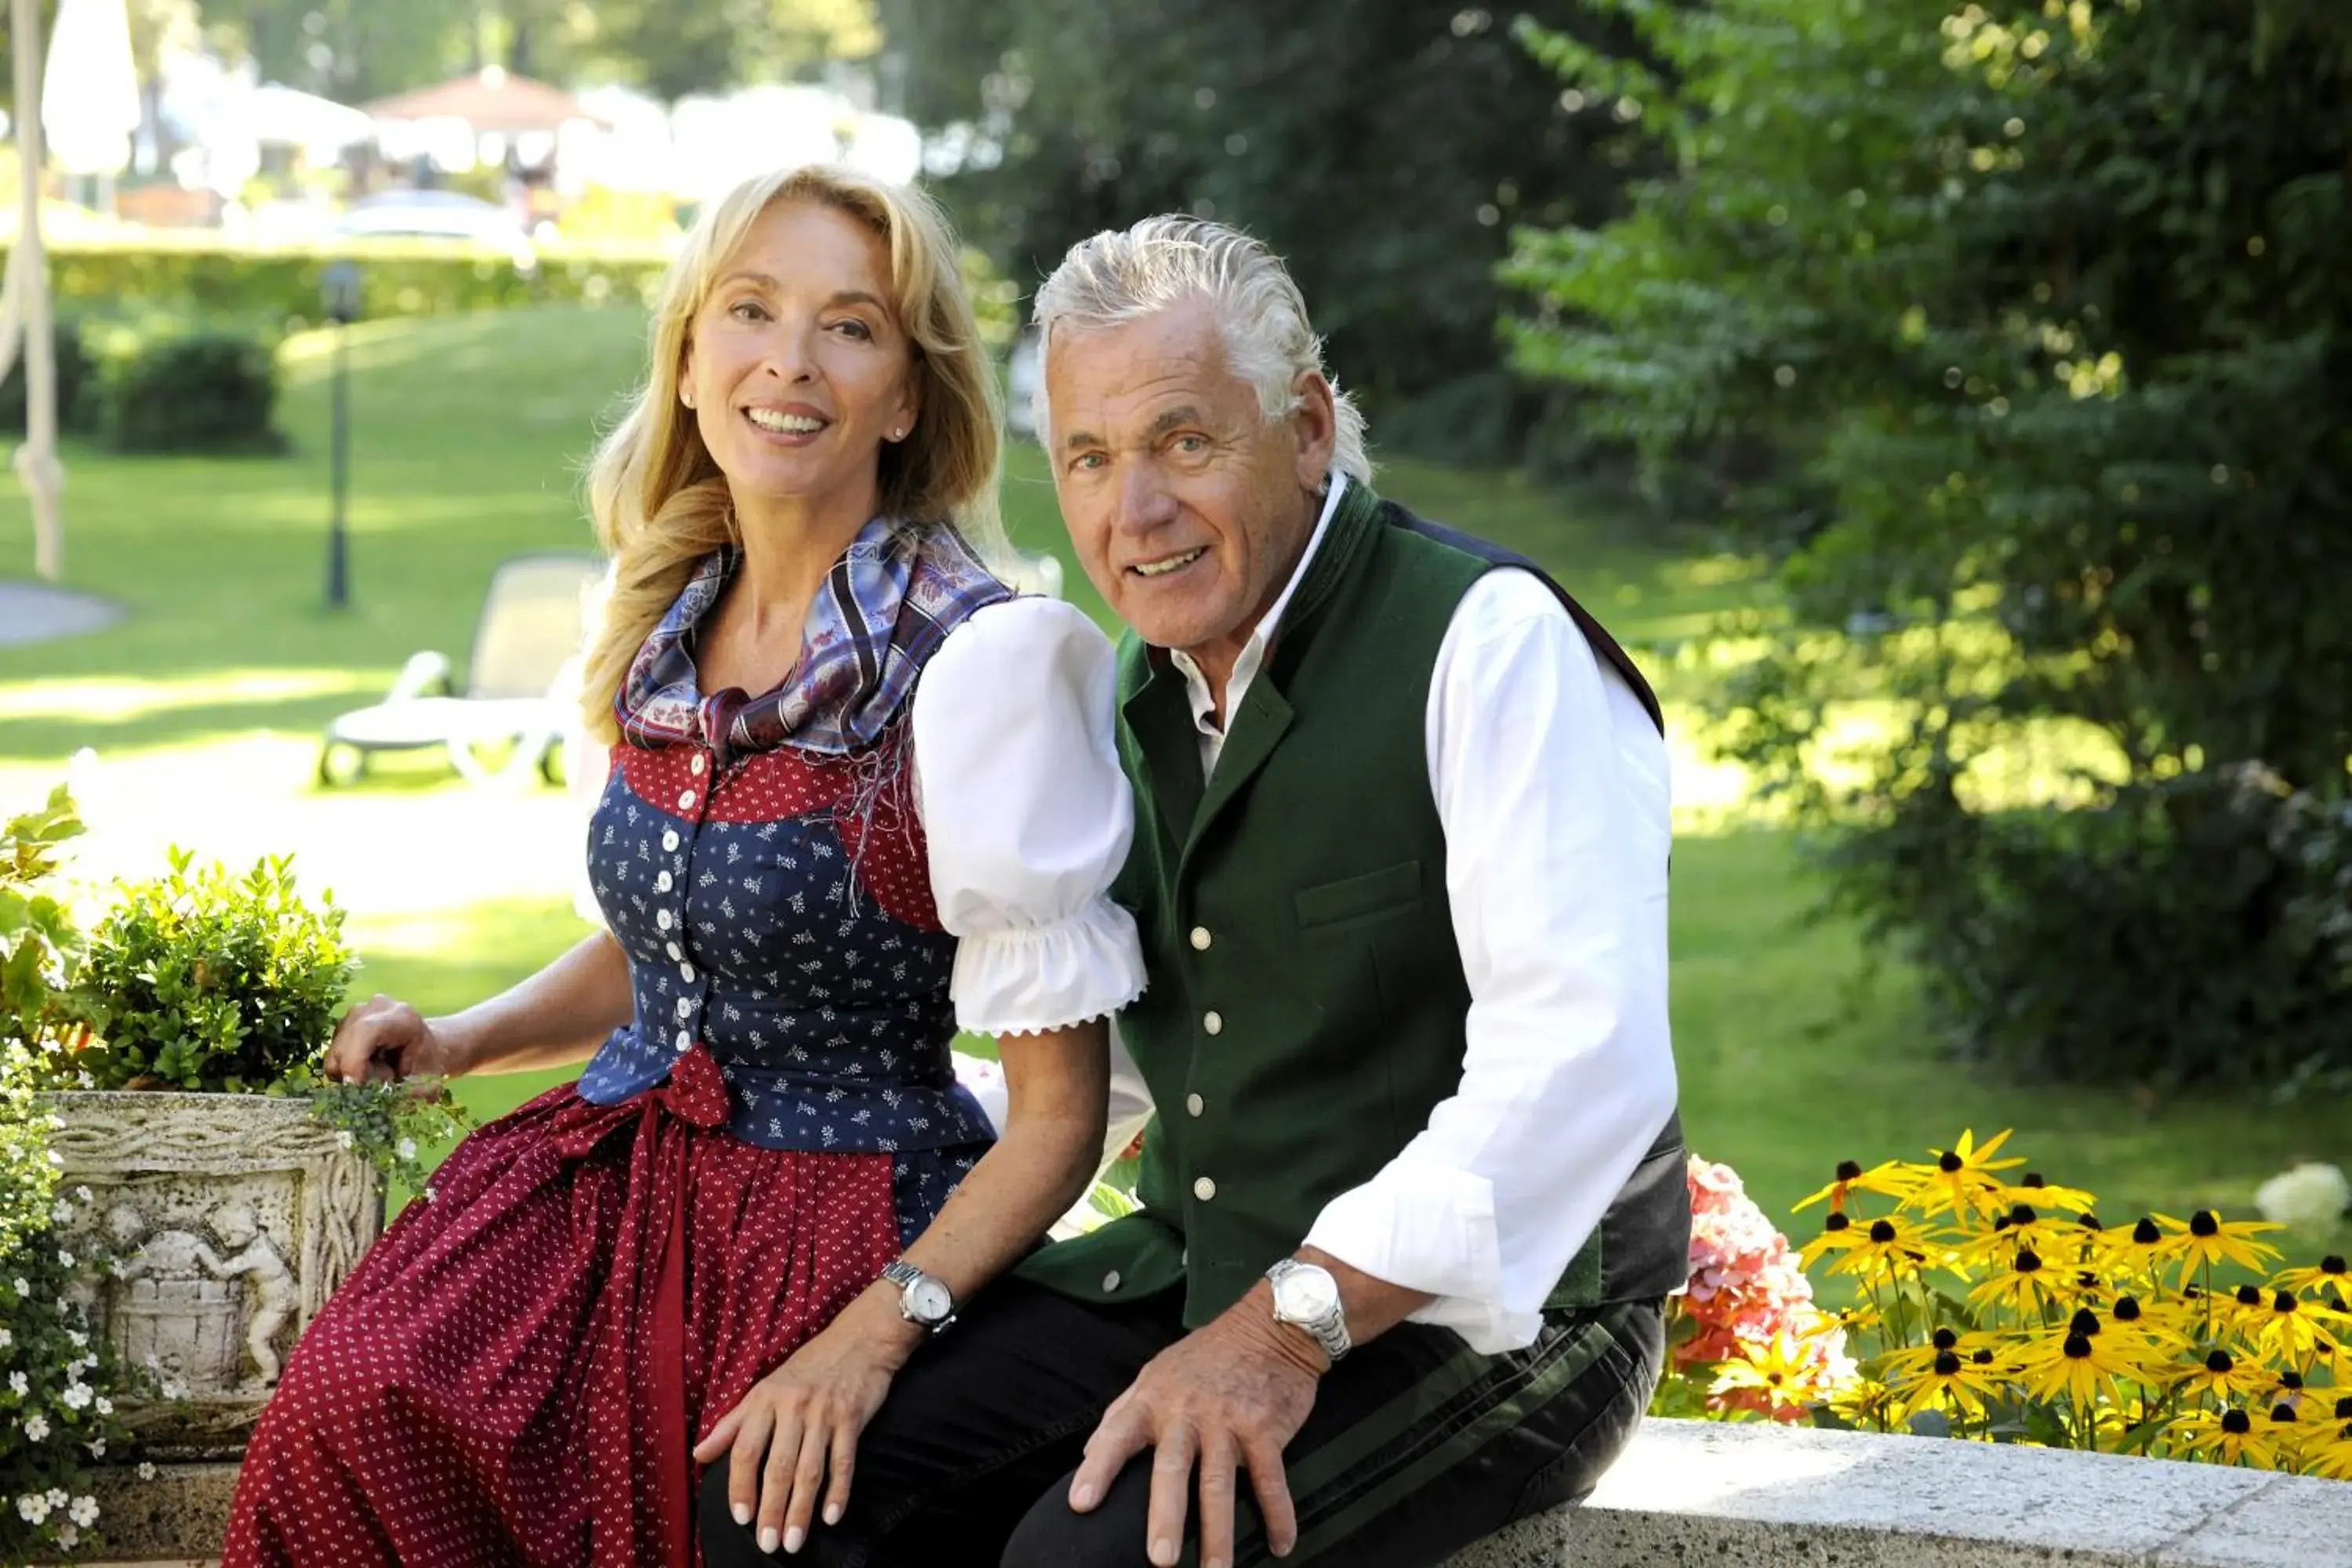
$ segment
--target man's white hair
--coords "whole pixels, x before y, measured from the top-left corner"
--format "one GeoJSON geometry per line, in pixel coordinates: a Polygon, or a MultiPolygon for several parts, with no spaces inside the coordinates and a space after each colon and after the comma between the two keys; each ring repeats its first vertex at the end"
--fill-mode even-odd
{"type": "MultiPolygon", "coordinates": [[[[1284,419],[1301,405],[1293,384],[1303,372],[1316,372],[1333,383],[1336,421],[1333,468],[1356,482],[1369,483],[1373,470],[1365,447],[1365,420],[1350,396],[1339,391],[1324,365],[1321,342],[1311,328],[1303,296],[1280,259],[1260,241],[1229,226],[1181,215],[1163,215],[1144,219],[1124,231],[1104,231],[1076,245],[1038,290],[1034,310],[1044,354],[1049,358],[1057,328],[1083,330],[1117,326],[1194,300],[1205,300],[1218,315],[1231,370],[1255,388],[1266,420],[1284,419]]],[[[1051,432],[1044,377],[1034,392],[1035,427],[1051,432]]]]}

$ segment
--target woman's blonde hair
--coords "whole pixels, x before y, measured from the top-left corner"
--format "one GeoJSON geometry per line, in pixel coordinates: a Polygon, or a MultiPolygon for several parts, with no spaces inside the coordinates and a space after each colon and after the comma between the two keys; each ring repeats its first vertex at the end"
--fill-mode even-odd
{"type": "Polygon", "coordinates": [[[928,195],[841,167],[811,164],[747,180],[704,213],[668,270],[651,325],[648,378],[591,460],[588,501],[599,542],[612,560],[608,593],[584,660],[581,702],[589,733],[608,742],[617,737],[613,701],[638,650],[705,557],[737,540],[730,494],[692,416],[679,402],[680,378],[692,326],[724,265],[759,218],[778,202],[808,201],[834,208],[868,225],[887,245],[896,320],[909,338],[919,411],[911,435],[880,448],[879,483],[882,514],[913,529],[953,526],[985,560],[999,560],[1004,546],[995,501],[1003,426],[997,381],[961,276],[960,246],[946,217],[928,195]]]}

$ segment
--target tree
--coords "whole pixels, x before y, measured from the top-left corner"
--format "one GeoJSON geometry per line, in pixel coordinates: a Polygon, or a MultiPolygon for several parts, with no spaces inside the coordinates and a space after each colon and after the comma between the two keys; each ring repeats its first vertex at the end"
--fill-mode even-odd
{"type": "Polygon", "coordinates": [[[880,44],[871,0],[605,0],[596,7],[597,55],[609,66],[665,100],[756,82],[792,79],[829,60],[863,58],[880,44]]]}
{"type": "Polygon", "coordinates": [[[1541,303],[1512,328],[1518,363],[1587,389],[1661,472],[1738,437],[1773,460],[1722,485],[1727,518],[1780,553],[1796,625],[1732,691],[1732,747],[1823,834],[1843,895],[1918,958],[1963,1043],[2057,1075],[2158,1082],[2352,1077],[2352,817],[2345,806],[2352,730],[2351,511],[2352,278],[2342,266],[2352,132],[2338,110],[2352,67],[2352,16],[2332,0],[2074,0],[1950,6],[1930,0],[1722,0],[1706,12],[1607,0],[1635,22],[1660,70],[1530,28],[1532,48],[1583,89],[1640,107],[1677,161],[1614,225],[1523,233],[1510,271],[1541,303]],[[1821,766],[1842,736],[1843,770],[1821,766]]]}
{"type": "MultiPolygon", "coordinates": [[[[1564,104],[1559,86],[1514,45],[1490,12],[1448,0],[1331,0],[1320,5],[1234,5],[1202,0],[1102,6],[1088,0],[1029,0],[977,7],[954,0],[884,0],[879,15],[900,68],[908,113],[927,126],[964,128],[973,155],[941,186],[972,236],[1015,278],[1036,279],[1087,233],[1177,207],[1240,223],[1284,253],[1305,290],[1341,378],[1375,406],[1382,442],[1450,450],[1456,458],[1517,456],[1499,443],[1530,418],[1504,371],[1494,326],[1503,297],[1494,274],[1512,221],[1595,222],[1607,216],[1640,142],[1612,120],[1564,104]]],[[[1552,4],[1555,21],[1581,27],[1580,8],[1552,4]]]]}

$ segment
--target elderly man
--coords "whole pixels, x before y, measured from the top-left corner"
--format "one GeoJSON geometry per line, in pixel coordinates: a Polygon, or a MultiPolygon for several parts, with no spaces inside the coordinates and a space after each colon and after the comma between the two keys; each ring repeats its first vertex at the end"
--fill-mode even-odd
{"type": "MultiPolygon", "coordinates": [[[[1118,893],[1142,930],[1150,986],[1120,1024],[1158,1110],[1146,1133],[1138,1213],[1040,1251],[916,1354],[863,1437],[846,1507],[836,1485],[804,1549],[825,1564],[1082,1568],[1308,1561],[1363,1568],[1432,1564],[1521,1514],[1584,1497],[1633,1430],[1661,1368],[1663,1298],[1684,1280],[1689,1225],[1666,1010],[1667,767],[1655,698],[1618,645],[1533,564],[1414,516],[1371,490],[1360,415],[1331,384],[1297,286],[1262,244],[1217,224],[1163,216],[1079,244],[1038,293],[1047,395],[1039,427],[1078,557],[1132,634],[1123,647],[1119,741],[1137,801],[1135,844],[1118,893]]],[[[717,1471],[703,1494],[710,1563],[755,1561],[717,1471]]]]}

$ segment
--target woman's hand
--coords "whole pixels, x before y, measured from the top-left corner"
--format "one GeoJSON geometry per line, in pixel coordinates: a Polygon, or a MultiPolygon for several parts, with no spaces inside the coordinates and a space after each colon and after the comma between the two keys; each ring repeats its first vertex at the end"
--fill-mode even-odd
{"type": "Polygon", "coordinates": [[[796,1552],[804,1542],[823,1492],[824,1522],[838,1523],[848,1502],[858,1436],[883,1403],[891,1382],[921,1332],[890,1310],[881,1317],[878,1294],[868,1293],[749,1391],[694,1449],[694,1460],[706,1465],[730,1452],[729,1491],[733,1516],[741,1524],[756,1523],[761,1551],[796,1552]]]}
{"type": "Polygon", "coordinates": [[[338,1024],[324,1059],[323,1072],[330,1080],[362,1081],[458,1076],[467,1066],[445,1020],[426,1020],[412,1006],[380,994],[349,1011],[338,1024]]]}

